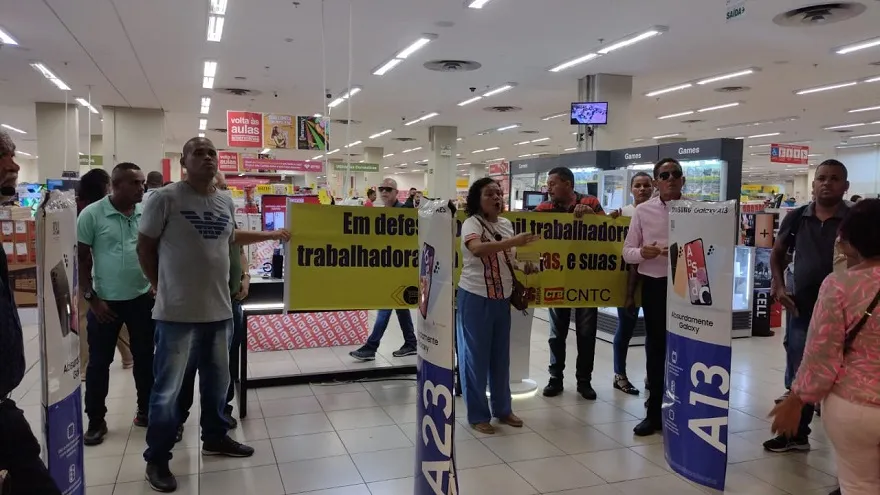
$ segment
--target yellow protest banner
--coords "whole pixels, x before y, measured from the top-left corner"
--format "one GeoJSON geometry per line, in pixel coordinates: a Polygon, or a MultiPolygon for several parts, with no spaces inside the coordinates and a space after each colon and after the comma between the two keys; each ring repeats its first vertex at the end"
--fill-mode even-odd
{"type": "MultiPolygon", "coordinates": [[[[322,205],[290,204],[287,224],[292,238],[288,246],[286,280],[288,287],[288,308],[292,310],[391,309],[413,307],[417,304],[419,271],[418,215],[416,210],[354,207],[327,207],[322,205]]],[[[528,275],[517,270],[519,280],[530,289],[531,304],[536,307],[618,307],[624,305],[627,273],[621,254],[629,223],[629,218],[613,218],[592,215],[576,220],[571,214],[505,213],[517,232],[532,232],[542,239],[517,251],[517,261],[533,262],[541,272],[528,275]]],[[[460,234],[465,215],[460,211],[456,217],[456,281],[460,275],[460,234]]]]}

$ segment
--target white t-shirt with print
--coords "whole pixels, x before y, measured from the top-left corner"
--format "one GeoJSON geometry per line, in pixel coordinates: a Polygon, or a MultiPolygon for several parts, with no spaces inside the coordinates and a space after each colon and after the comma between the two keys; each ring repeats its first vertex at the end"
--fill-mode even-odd
{"type": "MultiPolygon", "coordinates": [[[[492,232],[486,229],[478,218],[472,216],[466,219],[463,224],[461,233],[462,271],[459,283],[459,287],[473,294],[492,299],[504,299],[509,298],[512,292],[513,278],[503,252],[499,252],[481,257],[476,256],[468,250],[466,245],[468,241],[482,238],[484,242],[495,241],[495,234],[499,234],[503,240],[514,236],[513,224],[505,218],[499,218],[497,222],[493,223],[483,220],[492,232]]],[[[515,260],[515,254],[512,250],[506,253],[512,264],[515,260]]]]}
{"type": "Polygon", "coordinates": [[[634,214],[636,209],[636,205],[632,204],[629,204],[623,207],[622,207],[620,211],[620,215],[623,217],[632,217],[634,214]]]}

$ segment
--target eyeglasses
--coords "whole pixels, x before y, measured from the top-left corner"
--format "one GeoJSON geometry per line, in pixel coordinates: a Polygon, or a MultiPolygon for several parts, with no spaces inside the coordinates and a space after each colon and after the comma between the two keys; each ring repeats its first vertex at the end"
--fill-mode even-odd
{"type": "Polygon", "coordinates": [[[378,188],[379,192],[392,192],[393,190],[393,188],[387,187],[380,187],[378,188]]]}
{"type": "Polygon", "coordinates": [[[676,180],[682,178],[683,174],[682,170],[674,170],[672,171],[666,171],[658,174],[658,179],[663,181],[667,181],[671,179],[676,180]]]}

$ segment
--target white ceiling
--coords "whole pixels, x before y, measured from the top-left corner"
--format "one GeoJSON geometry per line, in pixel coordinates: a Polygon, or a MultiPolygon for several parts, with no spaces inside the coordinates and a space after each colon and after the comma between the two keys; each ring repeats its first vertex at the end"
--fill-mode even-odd
{"type": "MultiPolygon", "coordinates": [[[[225,110],[269,111],[303,115],[323,111],[325,87],[337,97],[351,84],[364,87],[351,101],[351,117],[362,124],[331,128],[333,148],[358,140],[386,148],[388,166],[426,158],[429,125],[456,125],[465,141],[458,143],[463,163],[542,152],[559,152],[577,145],[566,118],[542,122],[541,117],[566,111],[577,96],[577,79],[593,72],[634,75],[634,97],[630,117],[631,140],[681,132],[688,140],[782,131],[782,136],[746,141],[747,167],[769,169],[769,159],[749,154],[768,150],[748,145],[809,140],[817,159],[833,156],[841,136],[821,128],[842,123],[880,120],[880,111],[847,115],[847,109],[880,104],[880,82],[802,96],[794,95],[794,90],[880,75],[880,46],[847,55],[832,54],[833,48],[880,35],[880,1],[860,0],[868,10],[854,19],[826,26],[780,27],[771,21],[777,13],[815,3],[798,0],[749,0],[745,19],[725,23],[725,0],[491,0],[483,10],[466,9],[460,0],[324,0],[324,30],[320,0],[229,0],[223,40],[216,44],[205,39],[209,0],[34,0],[26,2],[4,1],[0,26],[16,37],[22,46],[0,48],[0,122],[27,130],[18,147],[32,153],[36,151],[34,101],[64,101],[65,95],[27,65],[41,60],[72,88],[69,98],[90,95],[95,105],[161,108],[167,112],[167,151],[174,151],[197,132],[200,96],[213,96],[208,128],[225,127],[225,110]],[[669,26],[666,33],[557,74],[546,69],[597,49],[600,40],[613,41],[656,25],[669,26]],[[750,67],[761,67],[757,74],[655,97],[642,96],[648,91],[750,67]],[[385,76],[375,77],[371,72],[423,33],[436,33],[439,37],[385,76]],[[263,92],[255,97],[222,96],[201,88],[203,61],[218,60],[216,88],[239,87],[263,92]],[[442,74],[424,69],[422,63],[439,59],[474,60],[484,65],[480,71],[442,74]],[[462,108],[455,104],[472,96],[469,87],[486,89],[516,81],[517,88],[462,108]],[[659,121],[658,116],[731,102],[743,102],[739,107],[659,121]],[[716,130],[721,125],[797,116],[796,121],[747,129],[716,130]],[[441,114],[425,123],[404,127],[401,122],[435,110],[441,114]],[[489,105],[521,106],[521,111],[505,115],[482,110],[489,105]],[[748,85],[751,91],[724,95],[713,90],[724,85],[748,85]],[[478,132],[520,122],[523,128],[476,137],[478,132]],[[512,143],[547,136],[547,148],[512,143]],[[396,131],[373,141],[366,137],[388,127],[396,131]],[[501,150],[474,155],[470,151],[496,146],[501,150]],[[401,156],[400,151],[422,145],[424,150],[401,156]],[[705,122],[688,125],[679,120],[704,117],[705,122]],[[411,143],[394,142],[393,137],[415,137],[411,143]],[[521,135],[520,130],[540,131],[538,135],[521,135]]],[[[335,108],[334,117],[348,118],[349,103],[335,108]]],[[[862,127],[855,134],[880,132],[879,125],[862,127]]],[[[208,131],[208,136],[222,145],[226,136],[208,131]]],[[[310,158],[316,153],[290,152],[284,156],[310,158]]],[[[100,133],[100,119],[93,117],[92,133],[100,133]]],[[[87,135],[86,111],[79,132],[87,135]]]]}

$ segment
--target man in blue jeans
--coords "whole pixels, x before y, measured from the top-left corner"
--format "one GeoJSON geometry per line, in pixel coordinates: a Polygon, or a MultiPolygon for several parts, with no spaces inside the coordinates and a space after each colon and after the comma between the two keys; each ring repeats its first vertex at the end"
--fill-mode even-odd
{"type": "MultiPolygon", "coordinates": [[[[377,318],[373,329],[366,343],[360,348],[348,354],[359,361],[373,361],[380,344],[391,318],[392,311],[396,311],[404,339],[404,345],[398,350],[391,353],[395,357],[403,357],[417,354],[417,344],[410,309],[401,309],[393,310],[387,309],[378,311],[377,318]]],[[[398,190],[396,181],[392,179],[385,179],[378,189],[381,200],[385,207],[398,208],[407,207],[397,200],[398,190]]]]}
{"type": "Polygon", "coordinates": [[[197,366],[200,378],[202,446],[202,454],[241,457],[253,456],[254,449],[236,442],[228,436],[228,425],[223,416],[229,382],[229,341],[232,330],[232,309],[229,286],[230,246],[234,240],[234,206],[231,198],[215,191],[214,180],[218,167],[217,152],[212,142],[205,138],[192,138],[185,144],[180,163],[187,173],[185,180],[157,190],[144,207],[139,229],[138,256],[145,275],[156,290],[156,299],[153,314],[156,324],[155,333],[154,384],[150,400],[149,424],[147,432],[146,479],[155,491],[174,492],[178,483],[168,467],[179,423],[178,399],[187,369],[197,366]]]}

